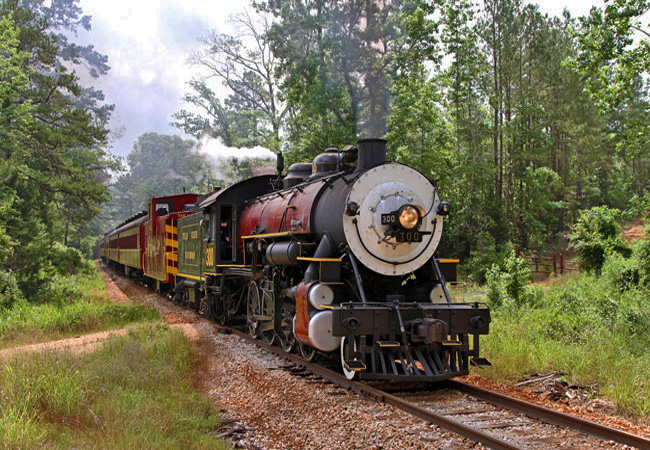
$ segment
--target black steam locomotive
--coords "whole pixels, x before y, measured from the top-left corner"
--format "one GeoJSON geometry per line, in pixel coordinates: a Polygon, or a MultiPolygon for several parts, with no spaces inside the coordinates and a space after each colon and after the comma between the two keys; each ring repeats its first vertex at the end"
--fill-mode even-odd
{"type": "MultiPolygon", "coordinates": [[[[436,381],[469,373],[469,364],[484,366],[490,364],[479,355],[479,336],[489,332],[490,313],[485,303],[453,303],[446,282],[455,280],[456,261],[439,259],[435,253],[441,238],[444,217],[450,213],[450,204],[439,200],[435,183],[410,166],[386,161],[386,140],[368,138],[342,150],[328,149],[311,163],[292,164],[285,177],[266,175],[253,177],[197,200],[193,213],[174,216],[168,207],[156,221],[169,220],[157,228],[165,231],[170,245],[156,241],[164,254],[166,267],[165,278],[172,281],[175,299],[196,305],[202,312],[225,323],[243,315],[251,335],[270,341],[278,340],[286,351],[297,350],[310,359],[317,353],[340,352],[342,370],[348,378],[436,381]]],[[[145,229],[141,249],[143,255],[141,272],[147,273],[145,253],[150,252],[145,229]]],[[[156,211],[156,199],[151,199],[149,215],[156,211]]],[[[278,174],[282,173],[282,162],[278,160],[278,174]]],[[[109,250],[105,259],[114,261],[109,250]]]]}

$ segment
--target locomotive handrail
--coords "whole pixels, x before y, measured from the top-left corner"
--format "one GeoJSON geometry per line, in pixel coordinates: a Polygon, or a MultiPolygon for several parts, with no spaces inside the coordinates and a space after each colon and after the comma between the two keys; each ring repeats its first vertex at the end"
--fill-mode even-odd
{"type": "Polygon", "coordinates": [[[281,232],[269,233],[253,235],[242,236],[241,239],[259,238],[268,237],[280,237],[296,235],[303,235],[311,233],[308,231],[287,231],[285,232],[281,232]]]}
{"type": "Polygon", "coordinates": [[[303,261],[320,262],[340,262],[343,260],[340,258],[327,258],[307,257],[298,257],[295,259],[303,261]]]}

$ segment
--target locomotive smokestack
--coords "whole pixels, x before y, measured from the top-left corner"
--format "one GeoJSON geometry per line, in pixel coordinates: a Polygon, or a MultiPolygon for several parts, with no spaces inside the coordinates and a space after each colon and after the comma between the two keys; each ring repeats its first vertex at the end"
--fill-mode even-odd
{"type": "Polygon", "coordinates": [[[281,176],[284,169],[284,157],[282,153],[278,151],[277,155],[276,164],[276,169],[278,176],[281,176]]]}
{"type": "Polygon", "coordinates": [[[358,152],[358,162],[356,171],[360,171],[385,162],[386,160],[386,140],[378,138],[359,139],[357,144],[358,152]]]}

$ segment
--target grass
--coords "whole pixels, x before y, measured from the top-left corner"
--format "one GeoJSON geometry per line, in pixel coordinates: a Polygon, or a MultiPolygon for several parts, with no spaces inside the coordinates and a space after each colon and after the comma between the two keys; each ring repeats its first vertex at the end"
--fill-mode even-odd
{"type": "Polygon", "coordinates": [[[149,325],[132,330],[128,335],[107,340],[97,352],[77,357],[64,353],[52,353],[16,356],[6,361],[0,367],[0,449],[7,450],[31,448],[62,449],[74,448],[95,449],[226,449],[230,446],[215,438],[213,432],[220,422],[212,404],[194,391],[191,383],[195,359],[188,341],[180,332],[161,325],[149,325]]]}
{"type": "Polygon", "coordinates": [[[103,282],[97,271],[93,275],[62,278],[56,291],[44,293],[42,303],[34,304],[23,300],[17,302],[10,308],[0,308],[0,347],[54,339],[80,333],[103,330],[135,322],[150,321],[159,319],[159,313],[153,308],[139,304],[120,304],[110,303],[103,282]]]}
{"type": "Polygon", "coordinates": [[[492,309],[491,333],[482,340],[486,355],[491,361],[494,367],[480,373],[500,381],[513,382],[519,380],[526,374],[558,371],[566,374],[567,381],[583,387],[593,386],[600,396],[614,400],[620,412],[641,416],[650,416],[650,382],[646,379],[650,369],[650,353],[647,346],[650,341],[650,293],[647,288],[611,282],[622,272],[618,267],[610,267],[600,276],[578,275],[567,277],[544,288],[527,288],[519,302],[507,302],[492,309]]]}

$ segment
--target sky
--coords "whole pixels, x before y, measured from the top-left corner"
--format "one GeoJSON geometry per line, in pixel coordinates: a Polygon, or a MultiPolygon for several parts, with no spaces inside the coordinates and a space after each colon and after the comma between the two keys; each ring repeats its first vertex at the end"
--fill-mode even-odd
{"type": "MultiPolygon", "coordinates": [[[[247,6],[248,0],[162,0],[158,1],[144,0],[79,0],[84,13],[92,16],[92,31],[80,32],[75,40],[81,44],[93,44],[98,52],[108,55],[111,69],[108,75],[92,80],[83,71],[79,72],[82,84],[91,84],[105,93],[107,103],[115,104],[115,111],[110,125],[112,152],[123,157],[130,152],[137,137],[145,132],[155,132],[163,134],[176,134],[190,138],[170,125],[172,114],[184,107],[182,96],[187,90],[187,83],[197,71],[187,62],[189,55],[201,48],[200,38],[207,35],[208,31],[228,32],[228,17],[242,11],[247,6]]],[[[585,15],[595,2],[602,6],[601,0],[576,0],[569,5],[559,0],[545,0],[540,6],[541,11],[553,15],[560,15],[566,6],[574,16],[585,15]]]]}

